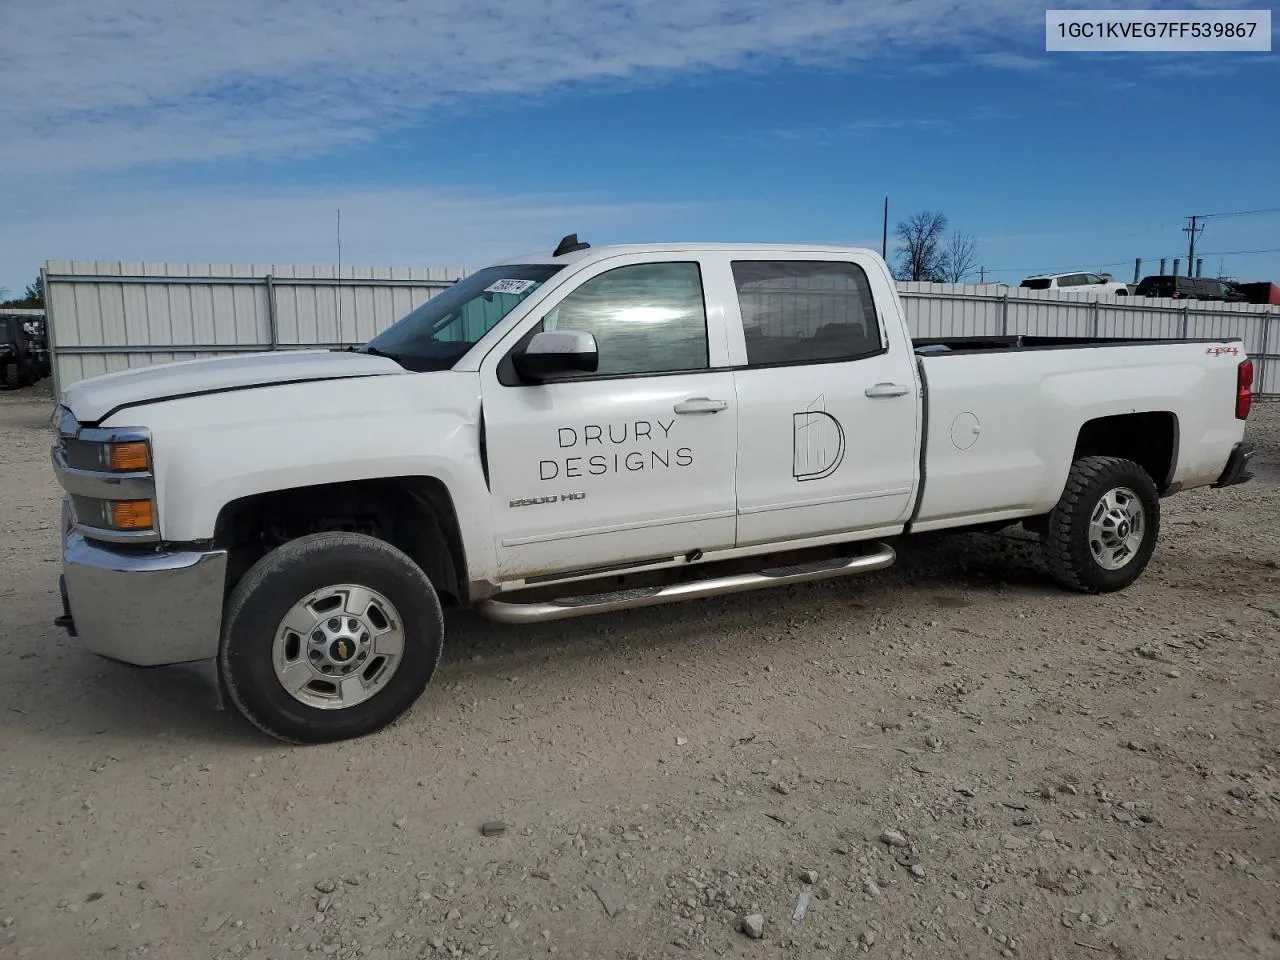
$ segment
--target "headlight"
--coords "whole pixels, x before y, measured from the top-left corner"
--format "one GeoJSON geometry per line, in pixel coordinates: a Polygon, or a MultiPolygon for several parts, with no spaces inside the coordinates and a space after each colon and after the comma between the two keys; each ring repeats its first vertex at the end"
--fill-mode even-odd
{"type": "Polygon", "coordinates": [[[121,543],[142,543],[159,539],[154,469],[149,431],[143,428],[122,427],[118,428],[82,427],[68,409],[60,408],[58,420],[58,438],[52,452],[54,470],[60,484],[70,495],[75,524],[79,531],[88,538],[121,543]]]}

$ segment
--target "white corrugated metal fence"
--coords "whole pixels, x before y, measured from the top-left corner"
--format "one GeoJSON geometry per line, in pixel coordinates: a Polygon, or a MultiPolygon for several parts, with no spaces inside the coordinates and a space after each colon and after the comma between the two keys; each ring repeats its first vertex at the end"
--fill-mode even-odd
{"type": "MultiPolygon", "coordinates": [[[[57,388],[96,374],[166,361],[240,352],[356,345],[367,340],[468,272],[465,268],[407,267],[343,267],[340,279],[336,267],[245,264],[48,261],[44,271],[47,309],[57,388]]],[[[1280,308],[1254,305],[1116,297],[981,285],[902,282],[898,286],[912,336],[923,338],[1017,334],[1078,337],[1130,337],[1160,339],[1240,337],[1257,365],[1255,390],[1261,395],[1280,396],[1280,308]]]]}
{"type": "Polygon", "coordinates": [[[922,339],[967,336],[1030,335],[1056,337],[1102,337],[1152,339],[1241,339],[1255,366],[1255,393],[1261,396],[1280,397],[1280,308],[1256,304],[1106,296],[1013,288],[995,284],[984,285],[899,282],[898,287],[911,336],[922,339]]]}
{"type": "Polygon", "coordinates": [[[463,268],[407,267],[343,267],[340,278],[334,266],[250,265],[175,263],[48,261],[44,269],[46,303],[54,355],[54,376],[58,388],[91,376],[155,363],[240,352],[359,345],[467,273],[463,268]]]}

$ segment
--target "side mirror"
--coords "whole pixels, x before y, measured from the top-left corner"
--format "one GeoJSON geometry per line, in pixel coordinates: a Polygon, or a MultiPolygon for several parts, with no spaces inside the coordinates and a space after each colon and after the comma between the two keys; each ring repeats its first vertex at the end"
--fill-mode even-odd
{"type": "Polygon", "coordinates": [[[545,331],[535,335],[524,351],[512,357],[513,366],[521,378],[531,381],[540,381],[560,374],[593,373],[598,369],[598,351],[594,337],[589,333],[574,331],[545,331]]]}

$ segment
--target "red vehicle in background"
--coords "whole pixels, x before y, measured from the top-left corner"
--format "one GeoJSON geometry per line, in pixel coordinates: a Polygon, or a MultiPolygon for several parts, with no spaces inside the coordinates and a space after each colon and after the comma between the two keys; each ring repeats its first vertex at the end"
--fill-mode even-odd
{"type": "Polygon", "coordinates": [[[1257,304],[1280,305],[1280,285],[1267,282],[1256,282],[1252,283],[1244,283],[1235,285],[1245,297],[1247,302],[1257,304]]]}

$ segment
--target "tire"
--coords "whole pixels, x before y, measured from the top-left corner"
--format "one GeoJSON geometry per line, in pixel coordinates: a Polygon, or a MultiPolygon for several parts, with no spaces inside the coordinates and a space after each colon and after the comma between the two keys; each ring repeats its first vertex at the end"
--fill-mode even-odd
{"type": "Polygon", "coordinates": [[[237,584],[227,601],[218,660],[220,677],[232,702],[248,720],[270,736],[290,743],[327,743],[364,736],[390,725],[414,704],[432,679],[441,655],[444,628],[440,601],[428,577],[406,554],[382,540],[353,533],[316,533],[286,543],[257,561],[237,584]],[[364,595],[343,587],[360,588],[373,597],[366,605],[364,595]],[[326,606],[336,596],[342,607],[326,606]],[[390,656],[398,638],[399,653],[390,656]],[[285,689],[286,678],[297,692],[285,689]]]}
{"type": "Polygon", "coordinates": [[[30,386],[37,382],[38,378],[38,367],[35,361],[30,358],[26,358],[19,363],[18,368],[18,382],[19,386],[30,386]]]}
{"type": "Polygon", "coordinates": [[[1158,540],[1160,523],[1160,499],[1153,480],[1140,465],[1125,459],[1093,455],[1073,462],[1062,497],[1048,516],[1041,542],[1050,574],[1063,586],[1086,593],[1105,593],[1123,589],[1135,581],[1146,568],[1158,540]],[[1107,510],[1106,498],[1110,496],[1113,509],[1107,510]],[[1140,518],[1141,535],[1133,529],[1140,518]],[[1095,526],[1095,518],[1101,518],[1100,525],[1095,526]]]}

